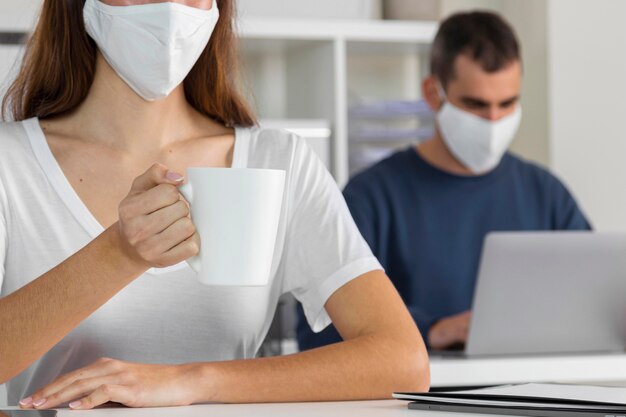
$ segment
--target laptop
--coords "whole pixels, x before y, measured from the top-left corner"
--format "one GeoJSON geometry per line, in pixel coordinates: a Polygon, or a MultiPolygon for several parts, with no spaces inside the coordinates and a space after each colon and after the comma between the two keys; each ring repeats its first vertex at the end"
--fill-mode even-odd
{"type": "Polygon", "coordinates": [[[626,234],[583,232],[495,232],[486,237],[480,265],[468,340],[462,356],[469,357],[500,355],[564,354],[570,353],[624,352],[626,348],[626,234]]]}

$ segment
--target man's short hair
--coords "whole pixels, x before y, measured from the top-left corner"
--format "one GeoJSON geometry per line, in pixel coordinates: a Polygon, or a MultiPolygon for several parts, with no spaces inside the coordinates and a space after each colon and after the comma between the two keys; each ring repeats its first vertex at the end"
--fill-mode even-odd
{"type": "Polygon", "coordinates": [[[466,55],[481,65],[482,69],[489,73],[499,71],[515,61],[520,60],[520,47],[516,36],[511,26],[499,15],[491,12],[479,11],[454,14],[442,22],[432,46],[431,55],[431,74],[437,77],[445,88],[450,80],[454,78],[454,66],[456,59],[459,55],[466,55]]]}

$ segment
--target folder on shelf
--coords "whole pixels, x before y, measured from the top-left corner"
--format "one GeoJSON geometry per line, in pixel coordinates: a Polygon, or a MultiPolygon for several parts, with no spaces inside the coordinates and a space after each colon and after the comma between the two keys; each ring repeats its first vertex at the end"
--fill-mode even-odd
{"type": "Polygon", "coordinates": [[[546,417],[585,417],[589,416],[614,417],[626,417],[626,388],[559,384],[520,384],[485,388],[473,390],[423,393],[394,393],[394,398],[412,401],[409,405],[409,409],[436,411],[493,414],[546,417]]]}

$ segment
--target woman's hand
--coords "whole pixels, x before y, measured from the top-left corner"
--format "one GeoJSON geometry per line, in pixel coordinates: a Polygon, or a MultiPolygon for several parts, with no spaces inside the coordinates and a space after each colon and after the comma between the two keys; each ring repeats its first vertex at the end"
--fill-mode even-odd
{"type": "Polygon", "coordinates": [[[169,171],[164,165],[154,164],[149,170],[135,179],[128,195],[119,205],[119,220],[118,225],[123,244],[123,249],[131,258],[144,264],[146,268],[153,267],[165,267],[179,263],[197,254],[199,250],[200,240],[194,225],[189,216],[189,207],[180,194],[177,187],[184,179],[182,175],[169,171]]]}
{"type": "Polygon", "coordinates": [[[124,362],[107,358],[103,358],[88,366],[62,376],[50,384],[20,402],[21,409],[43,409],[56,408],[70,401],[69,408],[82,410],[90,409],[108,402],[118,403],[131,407],[156,407],[190,405],[194,400],[193,395],[195,383],[196,368],[193,364],[172,366],[173,365],[149,365],[124,362]]]}

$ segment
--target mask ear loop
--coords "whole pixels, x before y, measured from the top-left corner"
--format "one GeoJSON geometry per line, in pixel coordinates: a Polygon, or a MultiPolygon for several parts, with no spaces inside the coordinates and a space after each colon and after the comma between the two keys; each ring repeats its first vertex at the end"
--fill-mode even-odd
{"type": "MultiPolygon", "coordinates": [[[[441,101],[440,106],[437,112],[437,114],[441,112],[444,106],[444,104],[448,102],[448,99],[444,89],[443,88],[441,81],[437,78],[436,83],[437,90],[441,101]]],[[[442,133],[439,121],[437,120],[435,124],[436,128],[439,133],[440,136],[443,137],[443,133],[442,133]]]]}
{"type": "Polygon", "coordinates": [[[448,99],[444,89],[439,79],[437,79],[437,88],[439,95],[439,96],[442,101],[442,106],[444,102],[448,102],[448,99]]]}

